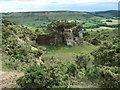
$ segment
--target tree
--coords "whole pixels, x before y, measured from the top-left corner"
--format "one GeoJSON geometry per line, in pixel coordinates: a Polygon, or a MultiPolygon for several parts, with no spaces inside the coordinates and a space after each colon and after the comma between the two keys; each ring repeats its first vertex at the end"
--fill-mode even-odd
{"type": "Polygon", "coordinates": [[[112,22],[112,20],[108,20],[110,19],[106,20],[106,22],[112,22]]]}

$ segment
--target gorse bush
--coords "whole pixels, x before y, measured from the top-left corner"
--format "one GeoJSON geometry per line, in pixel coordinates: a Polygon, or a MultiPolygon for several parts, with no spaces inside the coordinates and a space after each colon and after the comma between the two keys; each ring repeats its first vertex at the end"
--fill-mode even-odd
{"type": "Polygon", "coordinates": [[[99,45],[101,42],[99,39],[95,38],[91,40],[91,44],[95,45],[99,45]]]}
{"type": "Polygon", "coordinates": [[[17,85],[18,83],[21,87],[25,87],[31,85],[32,86],[33,85],[34,87],[34,83],[36,85],[40,85],[41,87],[45,87],[45,79],[48,77],[43,77],[47,75],[46,74],[43,68],[44,67],[34,66],[29,68],[28,68],[25,73],[25,75],[17,80],[17,85]]]}
{"type": "Polygon", "coordinates": [[[91,73],[95,76],[96,75],[98,75],[99,79],[98,77],[99,81],[98,82],[102,88],[119,88],[120,80],[120,72],[119,68],[120,70],[119,64],[120,66],[120,61],[119,63],[120,58],[119,53],[120,53],[118,47],[119,49],[118,45],[110,44],[112,45],[108,47],[107,45],[104,45],[100,47],[95,51],[91,54],[94,56],[94,63],[96,70],[96,71],[94,74],[93,72],[91,73]]]}
{"type": "Polygon", "coordinates": [[[30,46],[32,45],[29,45],[33,42],[32,41],[28,41],[27,38],[31,38],[32,34],[34,36],[33,32],[30,30],[25,30],[27,29],[21,26],[14,25],[12,24],[13,22],[7,20],[3,20],[2,35],[2,50],[3,56],[4,58],[2,59],[4,64],[5,65],[9,68],[15,69],[16,70],[20,69],[21,71],[23,68],[24,67],[28,67],[28,65],[32,65],[35,59],[34,54],[35,53],[31,52],[31,48],[30,46]],[[5,59],[5,57],[6,55],[8,59],[5,59]],[[7,22],[7,26],[6,24],[7,22]],[[22,64],[22,68],[21,66],[22,64]]]}
{"type": "Polygon", "coordinates": [[[22,87],[32,87],[37,88],[35,87],[45,88],[56,87],[58,86],[67,87],[67,84],[68,76],[63,74],[63,73],[57,65],[57,69],[55,64],[55,67],[54,65],[50,65],[50,67],[46,67],[45,65],[40,65],[42,66],[34,66],[30,67],[26,70],[25,75],[17,80],[17,84],[22,87]]]}
{"type": "Polygon", "coordinates": [[[100,78],[100,72],[98,68],[93,66],[93,67],[87,69],[86,72],[86,76],[89,80],[99,83],[97,82],[100,78]]]}
{"type": "Polygon", "coordinates": [[[101,78],[100,83],[101,87],[102,87],[105,88],[103,87],[114,88],[119,88],[120,82],[120,71],[117,69],[120,69],[120,68],[116,67],[115,67],[101,66],[103,67],[98,67],[98,68],[100,72],[100,80],[101,78]],[[112,69],[112,70],[111,71],[111,69],[112,69]],[[115,71],[115,69],[116,69],[116,70],[115,71]],[[116,71],[117,71],[117,72],[116,73],[116,71]]]}
{"type": "Polygon", "coordinates": [[[119,61],[120,58],[119,53],[115,52],[117,51],[117,47],[116,49],[112,49],[112,47],[110,48],[105,46],[101,46],[100,48],[99,46],[99,49],[93,52],[92,55],[94,56],[95,60],[94,59],[94,64],[98,66],[99,65],[113,66],[119,66],[120,62],[119,61]]]}
{"type": "Polygon", "coordinates": [[[68,72],[69,76],[73,76],[74,77],[78,75],[78,71],[77,66],[76,64],[70,64],[67,69],[67,74],[68,72]]]}
{"type": "Polygon", "coordinates": [[[90,60],[90,56],[85,54],[83,54],[76,56],[75,64],[76,63],[78,68],[80,69],[84,68],[87,69],[88,64],[90,60]]]}
{"type": "Polygon", "coordinates": [[[2,23],[6,26],[11,25],[16,25],[16,23],[11,21],[7,19],[2,19],[2,23]]]}

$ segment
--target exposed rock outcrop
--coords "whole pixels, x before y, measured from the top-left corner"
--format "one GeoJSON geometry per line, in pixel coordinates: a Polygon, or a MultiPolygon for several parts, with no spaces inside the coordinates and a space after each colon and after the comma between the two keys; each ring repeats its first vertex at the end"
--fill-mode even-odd
{"type": "Polygon", "coordinates": [[[68,46],[74,46],[79,44],[82,43],[83,39],[81,38],[83,38],[82,27],[80,23],[75,21],[74,22],[72,21],[73,22],[65,21],[55,21],[57,22],[52,22],[52,23],[48,25],[48,29],[53,31],[53,32],[52,34],[44,35],[39,35],[36,40],[37,43],[40,44],[46,44],[55,45],[59,43],[63,43],[68,46]]]}

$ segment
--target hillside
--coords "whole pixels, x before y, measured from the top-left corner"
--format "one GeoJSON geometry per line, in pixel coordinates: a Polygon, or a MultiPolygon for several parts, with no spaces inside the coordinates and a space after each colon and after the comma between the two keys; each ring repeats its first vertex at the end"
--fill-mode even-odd
{"type": "Polygon", "coordinates": [[[104,11],[92,12],[96,15],[101,16],[107,18],[119,17],[118,12],[118,10],[110,10],[108,11],[104,11]]]}
{"type": "Polygon", "coordinates": [[[101,19],[102,19],[102,18],[98,16],[91,13],[85,12],[69,11],[47,11],[45,12],[21,12],[17,13],[19,12],[15,13],[16,12],[12,13],[3,13],[2,16],[3,18],[7,18],[10,19],[19,24],[27,25],[37,27],[42,27],[40,26],[44,27],[49,23],[56,20],[62,20],[60,19],[67,20],[80,20],[81,22],[83,21],[87,21],[85,20],[89,21],[93,19],[93,18],[98,21],[101,19]]]}
{"type": "Polygon", "coordinates": [[[98,24],[100,24],[101,26],[102,22],[101,20],[103,20],[107,18],[112,19],[117,19],[118,15],[118,11],[116,10],[109,10],[111,11],[107,11],[91,12],[86,12],[70,11],[50,11],[34,12],[18,12],[6,13],[2,13],[2,17],[5,18],[7,18],[13,21],[18,24],[25,25],[33,27],[42,28],[46,28],[47,24],[56,20],[76,20],[81,22],[82,23],[86,23],[82,26],[85,27],[97,27],[98,24]]]}
{"type": "MultiPolygon", "coordinates": [[[[29,88],[87,88],[119,88],[120,82],[120,73],[119,69],[120,61],[119,63],[120,57],[119,37],[118,28],[118,21],[114,18],[110,18],[108,19],[89,12],[84,12],[62,11],[54,11],[56,12],[50,11],[52,12],[35,12],[3,13],[2,26],[2,66],[3,72],[6,72],[10,77],[9,83],[6,83],[6,80],[3,80],[3,83],[5,83],[5,88],[8,84],[12,84],[12,81],[16,81],[16,87],[29,88]],[[51,37],[47,37],[51,34],[55,36],[59,36],[63,39],[61,43],[52,44],[50,43],[45,44],[37,43],[37,39],[43,42],[49,41],[51,37]],[[79,35],[82,36],[80,40],[83,42],[71,46],[67,45],[65,41],[70,42],[68,41],[76,42],[76,39],[79,38],[79,35]],[[18,72],[15,75],[8,72],[18,72]],[[13,77],[16,76],[21,77],[18,79],[13,77]],[[44,38],[37,38],[40,36],[44,36],[44,38]]],[[[14,86],[9,85],[12,87],[14,86]]]]}

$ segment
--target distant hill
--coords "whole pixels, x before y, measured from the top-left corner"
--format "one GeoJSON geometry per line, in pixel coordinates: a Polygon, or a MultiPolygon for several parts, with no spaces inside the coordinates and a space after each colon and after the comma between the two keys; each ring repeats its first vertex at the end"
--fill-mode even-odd
{"type": "Polygon", "coordinates": [[[107,11],[103,11],[93,12],[93,14],[104,17],[109,18],[118,17],[118,10],[111,10],[107,11]]]}
{"type": "Polygon", "coordinates": [[[7,18],[13,20],[15,23],[20,24],[32,26],[37,27],[44,27],[42,28],[46,27],[46,25],[53,21],[58,20],[75,20],[86,21],[88,22],[94,19],[93,23],[94,22],[96,21],[94,20],[100,21],[102,19],[107,17],[108,18],[118,17],[117,16],[118,13],[117,10],[109,10],[111,11],[107,11],[93,12],[87,12],[71,11],[48,11],[32,12],[18,12],[6,13],[2,13],[2,17],[5,18],[7,18]]]}

